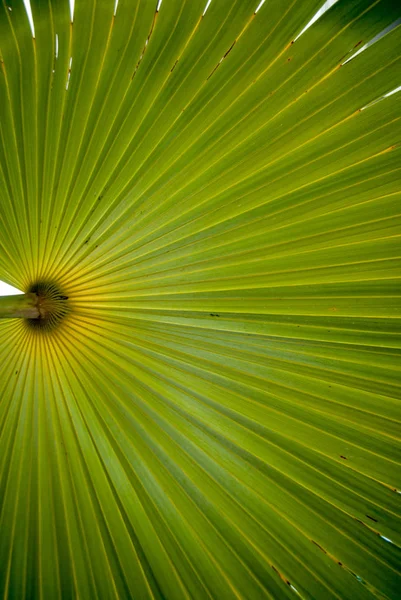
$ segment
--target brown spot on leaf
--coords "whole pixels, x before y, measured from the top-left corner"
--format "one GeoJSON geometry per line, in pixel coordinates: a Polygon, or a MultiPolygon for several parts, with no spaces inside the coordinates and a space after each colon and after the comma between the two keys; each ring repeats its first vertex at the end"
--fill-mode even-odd
{"type": "Polygon", "coordinates": [[[132,75],[131,80],[134,79],[134,78],[142,60],[150,41],[151,36],[154,30],[158,14],[158,11],[156,11],[152,22],[150,30],[141,54],[137,63],[134,71],[132,75]]]}
{"type": "Polygon", "coordinates": [[[237,40],[234,40],[234,41],[230,47],[226,52],[223,57],[224,58],[226,58],[229,53],[230,53],[234,46],[237,40]]]}
{"type": "Polygon", "coordinates": [[[317,546],[324,554],[327,554],[327,551],[321,546],[316,542],[313,540],[311,540],[313,544],[317,546]]]}
{"type": "Polygon", "coordinates": [[[378,522],[377,519],[374,518],[368,515],[366,515],[366,517],[377,523],[378,522]]]}

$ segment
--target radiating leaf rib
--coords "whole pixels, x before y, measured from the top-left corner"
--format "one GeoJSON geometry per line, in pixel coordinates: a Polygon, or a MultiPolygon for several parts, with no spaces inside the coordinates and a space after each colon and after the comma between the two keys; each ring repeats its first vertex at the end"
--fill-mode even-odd
{"type": "Polygon", "coordinates": [[[204,15],[206,0],[120,1],[76,0],[73,24],[67,0],[31,0],[36,37],[32,38],[23,2],[3,2],[0,9],[0,277],[26,292],[40,281],[55,286],[68,309],[54,329],[36,329],[22,319],[0,322],[0,563],[0,595],[5,598],[279,598],[396,598],[400,587],[400,291],[400,137],[399,94],[381,98],[400,84],[400,25],[347,62],[354,53],[400,17],[400,7],[390,0],[340,0],[297,38],[322,2],[268,0],[257,10],[256,0],[213,0],[204,15]]]}

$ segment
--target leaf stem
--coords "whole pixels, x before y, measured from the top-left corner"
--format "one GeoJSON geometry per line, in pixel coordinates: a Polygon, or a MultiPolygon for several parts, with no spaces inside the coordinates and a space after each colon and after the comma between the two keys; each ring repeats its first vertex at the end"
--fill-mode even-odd
{"type": "Polygon", "coordinates": [[[29,293],[27,294],[4,296],[0,296],[0,318],[38,318],[40,315],[38,307],[38,296],[34,293],[29,293]]]}

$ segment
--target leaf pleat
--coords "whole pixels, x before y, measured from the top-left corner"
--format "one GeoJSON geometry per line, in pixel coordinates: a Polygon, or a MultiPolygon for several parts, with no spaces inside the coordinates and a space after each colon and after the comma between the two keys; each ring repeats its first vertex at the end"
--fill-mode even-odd
{"type": "Polygon", "coordinates": [[[401,7],[392,0],[339,0],[298,37],[322,3],[316,0],[267,0],[256,13],[257,0],[213,0],[204,13],[206,0],[118,0],[76,0],[72,23],[67,0],[31,0],[35,38],[22,0],[3,0],[0,9],[0,278],[26,292],[39,281],[55,284],[68,301],[67,315],[53,328],[36,328],[23,320],[0,321],[0,594],[1,598],[259,599],[396,599],[401,588],[400,233],[400,93],[386,96],[401,83],[401,25],[401,7]],[[353,54],[388,27],[389,32],[353,58],[353,54]]]}

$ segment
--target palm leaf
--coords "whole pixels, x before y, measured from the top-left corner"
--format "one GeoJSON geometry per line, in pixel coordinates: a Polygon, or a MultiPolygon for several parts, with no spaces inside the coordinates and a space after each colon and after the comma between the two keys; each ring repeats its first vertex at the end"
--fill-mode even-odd
{"type": "Polygon", "coordinates": [[[401,81],[401,42],[400,5],[392,0],[341,0],[297,38],[321,4],[314,0],[268,0],[258,8],[255,0],[212,0],[174,0],[76,1],[73,24],[66,0],[31,0],[35,34],[33,39],[23,2],[3,0],[0,15],[1,72],[0,77],[0,278],[26,292],[53,289],[68,303],[59,320],[37,328],[30,320],[10,319],[0,322],[0,532],[0,595],[4,598],[219,598],[396,598],[400,589],[400,393],[399,338],[400,128],[399,94],[388,95],[401,81]],[[354,54],[387,27],[390,31],[353,58],[354,54]]]}

